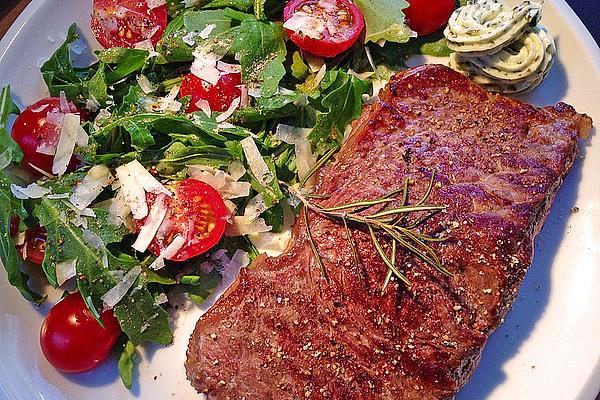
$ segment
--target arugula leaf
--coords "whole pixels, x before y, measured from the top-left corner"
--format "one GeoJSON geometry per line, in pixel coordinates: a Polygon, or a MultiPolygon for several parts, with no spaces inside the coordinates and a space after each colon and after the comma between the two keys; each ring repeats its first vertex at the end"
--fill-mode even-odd
{"type": "MultiPolygon", "coordinates": [[[[140,263],[136,259],[112,255],[107,249],[99,250],[88,244],[84,237],[83,229],[74,225],[71,221],[70,215],[73,211],[63,200],[43,198],[34,208],[34,215],[40,220],[40,224],[45,227],[48,233],[47,244],[43,267],[51,284],[56,285],[56,264],[62,261],[76,259],[77,283],[78,288],[91,311],[99,316],[94,304],[98,304],[100,297],[117,284],[120,280],[114,273],[119,270],[126,272],[140,263]]],[[[146,287],[143,276],[139,276],[133,289],[113,309],[123,331],[134,344],[148,341],[164,344],[171,344],[172,336],[168,322],[168,315],[162,308],[154,303],[154,299],[146,287]]],[[[108,242],[121,241],[123,234],[103,220],[102,210],[95,210],[98,221],[92,224],[93,219],[88,220],[88,229],[108,242]]]]}
{"type": "Polygon", "coordinates": [[[205,9],[214,8],[230,7],[238,10],[244,12],[248,12],[252,8],[253,4],[252,0],[214,0],[201,7],[205,9]]]}
{"type": "Polygon", "coordinates": [[[106,83],[105,67],[105,63],[100,63],[99,67],[94,75],[90,79],[87,84],[88,94],[100,103],[104,107],[107,101],[110,97],[108,94],[108,87],[106,83]]]}
{"type": "Polygon", "coordinates": [[[23,160],[23,152],[19,145],[13,140],[7,128],[8,120],[11,114],[19,114],[20,112],[18,108],[12,100],[10,93],[10,86],[5,86],[0,93],[0,154],[4,154],[7,151],[6,156],[15,163],[18,164],[23,160]]]}
{"type": "Polygon", "coordinates": [[[117,346],[117,363],[119,374],[124,386],[129,390],[130,390],[132,386],[133,376],[133,370],[135,362],[136,354],[136,348],[134,344],[128,339],[126,342],[117,346]]]}
{"type": "Polygon", "coordinates": [[[365,18],[366,32],[365,41],[377,42],[382,40],[401,43],[406,42],[410,39],[411,30],[405,23],[405,17],[402,10],[408,7],[409,3],[404,0],[356,0],[355,3],[361,10],[365,18]]]}
{"type": "Polygon", "coordinates": [[[369,83],[361,80],[340,70],[334,70],[326,73],[320,85],[320,95],[317,100],[312,102],[317,109],[315,125],[308,136],[318,154],[322,154],[330,148],[341,144],[346,126],[354,119],[360,116],[362,109],[362,95],[369,92],[371,87],[369,83]]]}
{"type": "Polygon", "coordinates": [[[10,235],[11,218],[17,214],[23,219],[27,214],[23,207],[22,201],[13,197],[10,191],[10,180],[3,171],[0,171],[0,225],[1,229],[0,236],[0,263],[6,271],[9,283],[18,289],[23,297],[28,300],[35,303],[40,304],[44,302],[46,297],[39,294],[29,288],[28,283],[29,276],[22,272],[20,268],[21,261],[10,235]]]}
{"type": "Polygon", "coordinates": [[[190,11],[183,14],[183,25],[188,33],[196,31],[199,32],[206,28],[209,24],[214,26],[210,34],[210,35],[214,36],[231,28],[231,18],[227,16],[223,10],[203,10],[201,11],[190,11]]]}
{"type": "Polygon", "coordinates": [[[106,73],[106,83],[109,85],[113,84],[133,74],[143,71],[146,66],[151,63],[153,58],[148,50],[138,49],[132,49],[115,47],[109,49],[95,52],[99,60],[106,64],[116,64],[116,67],[106,73]]]}
{"type": "Polygon", "coordinates": [[[213,293],[214,290],[221,280],[221,276],[215,268],[209,273],[207,274],[200,272],[196,275],[189,275],[182,277],[181,282],[184,291],[187,292],[191,300],[199,304],[203,303],[209,295],[213,293]]]}
{"type": "Polygon", "coordinates": [[[271,156],[263,156],[264,161],[274,177],[266,186],[263,186],[253,174],[249,168],[247,172],[252,188],[262,195],[265,205],[269,208],[275,205],[284,198],[284,196],[280,188],[275,167],[275,165],[271,156]]]}
{"type": "Polygon", "coordinates": [[[254,13],[255,17],[257,20],[261,20],[265,19],[265,6],[266,0],[253,0],[254,13]]]}
{"type": "Polygon", "coordinates": [[[285,35],[281,26],[273,23],[246,19],[241,22],[239,35],[232,42],[232,50],[239,53],[243,81],[251,86],[261,87],[261,96],[269,97],[276,93],[279,83],[286,73],[284,65],[287,52],[284,39],[285,35]]]}
{"type": "Polygon", "coordinates": [[[51,96],[58,96],[60,91],[64,91],[67,98],[73,99],[82,92],[84,83],[82,82],[89,72],[84,69],[76,70],[73,66],[71,58],[69,45],[79,38],[75,22],[68,29],[67,36],[64,42],[42,66],[41,69],[42,76],[47,86],[51,96]]]}

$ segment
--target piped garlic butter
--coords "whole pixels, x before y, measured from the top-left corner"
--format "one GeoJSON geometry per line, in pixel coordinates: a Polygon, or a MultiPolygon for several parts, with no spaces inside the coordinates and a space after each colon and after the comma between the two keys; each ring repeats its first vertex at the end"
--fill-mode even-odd
{"type": "Polygon", "coordinates": [[[553,40],[544,27],[538,25],[530,32],[496,53],[490,55],[478,57],[464,57],[458,53],[453,53],[450,58],[450,67],[472,78],[473,81],[491,91],[506,93],[521,93],[529,91],[536,87],[543,80],[550,70],[553,63],[556,48],[553,40]]]}
{"type": "Polygon", "coordinates": [[[538,24],[541,17],[542,5],[532,1],[526,1],[511,10],[500,0],[470,0],[466,5],[455,10],[449,20],[448,25],[444,32],[450,49],[465,56],[478,56],[492,54],[518,39],[524,32],[538,24]]]}
{"type": "Polygon", "coordinates": [[[473,81],[491,91],[506,93],[520,93],[530,91],[544,79],[553,64],[556,48],[553,40],[545,28],[537,24],[541,18],[541,4],[528,0],[511,9],[500,0],[469,0],[467,5],[456,10],[452,16],[444,33],[449,41],[449,47],[456,52],[450,56],[450,67],[470,77],[473,81]]]}

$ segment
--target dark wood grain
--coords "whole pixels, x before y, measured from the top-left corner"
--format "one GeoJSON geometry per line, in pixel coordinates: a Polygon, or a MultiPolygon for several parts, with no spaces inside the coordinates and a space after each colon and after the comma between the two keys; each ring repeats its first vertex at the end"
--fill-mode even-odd
{"type": "Polygon", "coordinates": [[[0,38],[3,37],[6,32],[17,17],[30,2],[32,0],[0,0],[0,38]]]}

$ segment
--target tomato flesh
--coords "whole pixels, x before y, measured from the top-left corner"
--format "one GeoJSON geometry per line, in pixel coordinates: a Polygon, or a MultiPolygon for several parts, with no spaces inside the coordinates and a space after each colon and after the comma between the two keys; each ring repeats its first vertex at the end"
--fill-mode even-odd
{"type": "Polygon", "coordinates": [[[403,10],[406,17],[408,26],[420,36],[426,35],[435,32],[444,26],[448,21],[455,7],[455,0],[439,0],[435,1],[427,0],[408,0],[410,6],[403,10]]]}
{"type": "Polygon", "coordinates": [[[180,96],[191,96],[192,100],[186,111],[188,113],[200,110],[197,104],[198,100],[206,100],[210,107],[211,111],[223,112],[227,110],[235,98],[241,97],[241,73],[232,73],[221,75],[217,83],[213,85],[189,72],[184,78],[180,90],[180,96]]]}
{"type": "MultiPolygon", "coordinates": [[[[173,197],[165,197],[163,201],[168,210],[166,216],[149,246],[149,250],[158,257],[177,235],[181,235],[187,240],[182,248],[172,257],[166,258],[175,261],[184,261],[205,252],[214,246],[220,239],[224,233],[227,221],[227,210],[222,198],[214,188],[207,184],[195,179],[189,178],[168,186],[173,193],[173,197]]],[[[152,193],[147,193],[146,198],[149,208],[156,202],[157,196],[152,193]]],[[[146,218],[136,221],[138,232],[144,224],[146,218]]]]}
{"type": "Polygon", "coordinates": [[[105,328],[100,326],[86,306],[79,292],[67,296],[52,307],[45,319],[40,330],[40,344],[43,354],[53,367],[60,371],[68,373],[78,373],[87,371],[96,367],[107,357],[116,341],[122,333],[118,322],[111,310],[104,311],[100,316],[105,328]]]}
{"type": "Polygon", "coordinates": [[[364,28],[364,18],[360,9],[348,0],[292,0],[286,4],[283,12],[284,26],[291,41],[295,43],[299,48],[310,54],[323,57],[334,57],[351,47],[357,40],[364,28]]]}
{"type": "MultiPolygon", "coordinates": [[[[62,119],[67,110],[62,110],[59,97],[47,97],[29,106],[16,118],[10,135],[23,150],[24,156],[20,166],[36,176],[40,175],[39,171],[32,167],[32,165],[51,174],[54,156],[50,154],[57,144],[60,136],[62,119]]],[[[87,114],[71,102],[68,102],[68,112],[78,114],[83,122],[87,119],[87,114]]],[[[74,155],[66,171],[74,171],[80,162],[74,155]]]]}
{"type": "Polygon", "coordinates": [[[118,47],[133,48],[136,44],[149,40],[154,47],[162,35],[167,24],[167,8],[165,4],[150,10],[145,0],[93,0],[93,12],[91,22],[91,29],[98,42],[105,48],[118,47]]]}
{"type": "Polygon", "coordinates": [[[44,259],[47,234],[46,229],[40,226],[37,226],[32,228],[28,228],[25,233],[25,241],[21,248],[21,252],[23,260],[31,262],[37,265],[42,265],[44,259]]]}

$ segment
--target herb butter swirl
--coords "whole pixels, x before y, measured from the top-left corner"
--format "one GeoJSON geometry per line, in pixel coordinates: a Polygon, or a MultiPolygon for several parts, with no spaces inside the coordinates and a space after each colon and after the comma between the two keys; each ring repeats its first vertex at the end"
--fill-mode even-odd
{"type": "Polygon", "coordinates": [[[538,24],[541,18],[542,4],[527,0],[514,8],[510,8],[500,0],[470,0],[467,4],[454,12],[444,33],[448,41],[449,49],[456,51],[450,57],[450,67],[468,76],[474,81],[489,90],[506,93],[519,93],[531,90],[543,80],[551,68],[556,50],[554,42],[546,29],[538,24]]]}

